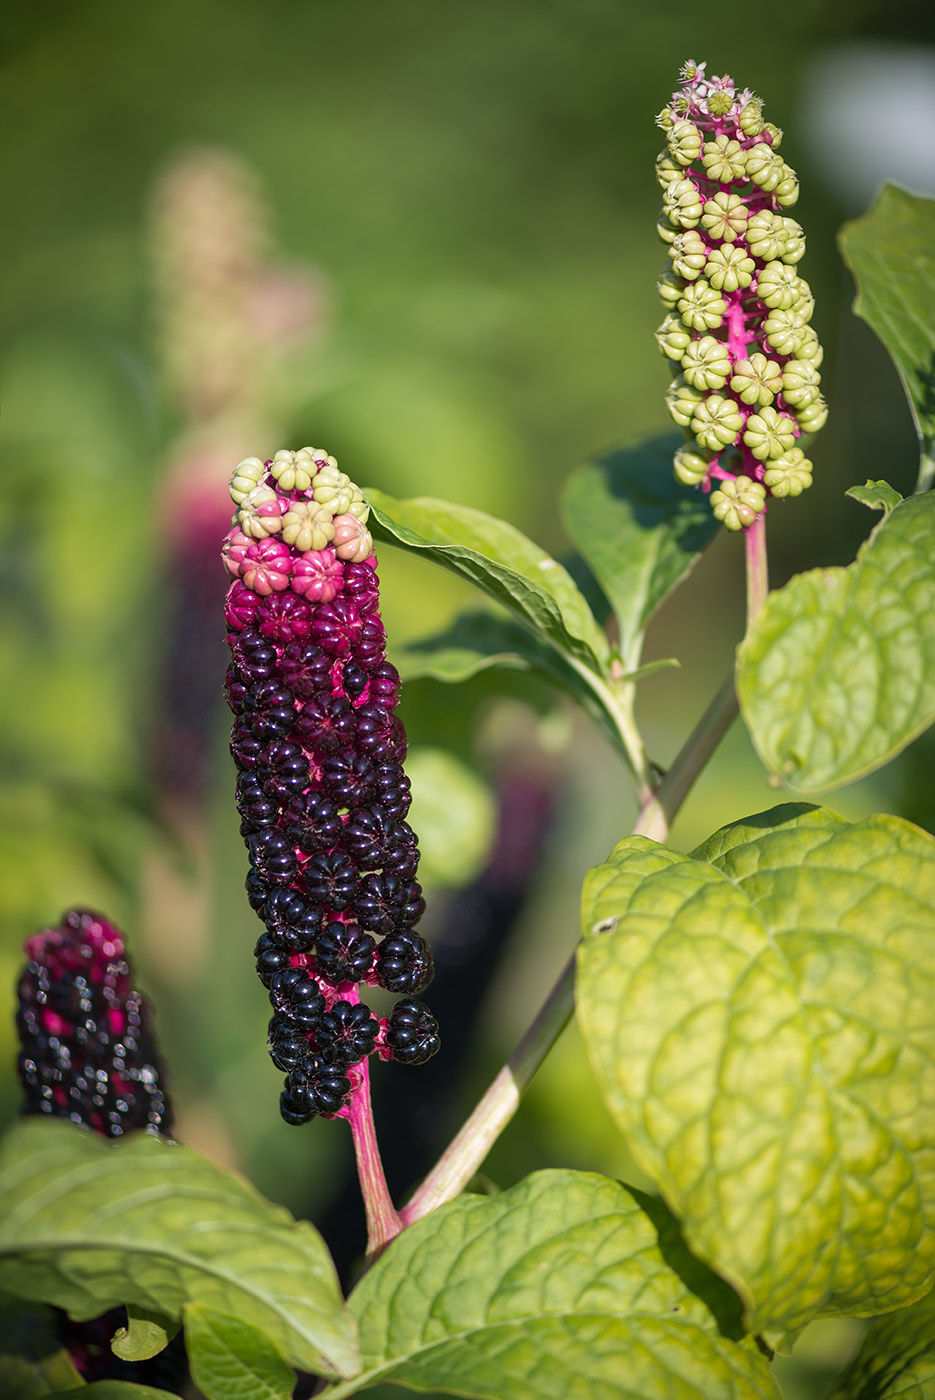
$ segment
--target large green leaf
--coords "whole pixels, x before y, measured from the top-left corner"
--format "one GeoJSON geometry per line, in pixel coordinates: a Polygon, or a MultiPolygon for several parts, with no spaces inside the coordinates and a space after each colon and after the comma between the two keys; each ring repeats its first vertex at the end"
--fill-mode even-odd
{"type": "Polygon", "coordinates": [[[138,1133],[112,1143],[63,1121],[26,1120],[11,1131],[0,1152],[0,1290],[63,1307],[76,1319],[88,1318],[125,1302],[179,1319],[185,1302],[198,1302],[240,1316],[267,1332],[289,1360],[304,1369],[351,1375],[358,1363],[354,1324],[343,1305],[329,1254],[315,1229],[265,1200],[246,1181],[211,1164],[193,1151],[138,1133]]]}
{"type": "Polygon", "coordinates": [[[54,1316],[49,1309],[26,1304],[13,1304],[0,1307],[0,1378],[3,1382],[3,1400],[44,1400],[55,1392],[81,1386],[81,1378],[57,1334],[54,1316]]]}
{"type": "Polygon", "coordinates": [[[579,1020],[602,1090],[633,1154],[680,1220],[690,1247],[736,1286],[745,1302],[750,1328],[778,1335],[821,1313],[871,1315],[912,1302],[933,1284],[935,1265],[935,839],[898,817],[878,816],[852,825],[827,810],[802,804],[781,807],[724,828],[688,858],[640,837],[627,838],[585,880],[577,991],[579,1020]]]}
{"type": "Polygon", "coordinates": [[[765,766],[784,781],[803,789],[826,789],[860,777],[885,763],[935,720],[935,493],[907,498],[886,514],[848,568],[817,569],[794,577],[784,588],[774,591],[739,649],[737,683],[742,714],[765,766]]]}
{"type": "Polygon", "coordinates": [[[935,1400],[935,1297],[930,1293],[913,1305],[875,1320],[869,1328],[858,1356],[839,1379],[829,1400],[921,1400],[935,1400]]]}
{"type": "Polygon", "coordinates": [[[238,1317],[196,1304],[185,1304],[184,1317],[186,1348],[193,1380],[207,1400],[290,1400],[296,1381],[295,1372],[284,1360],[267,1335],[238,1317]]]}
{"type": "Polygon", "coordinates": [[[427,497],[399,501],[375,489],[365,492],[371,507],[370,526],[377,540],[386,540],[429,559],[468,579],[519,616],[524,623],[585,665],[600,669],[610,653],[607,641],[579,589],[565,569],[514,527],[478,510],[427,497]]]}
{"type": "Polygon", "coordinates": [[[684,440],[683,435],[666,435],[632,448],[619,450],[585,465],[571,474],[563,494],[563,514],[568,532],[592,568],[612,604],[618,620],[621,652],[627,665],[635,664],[640,636],[654,610],[689,571],[720,528],[705,495],[677,483],[672,463],[675,450],[684,440]]]}
{"type": "Polygon", "coordinates": [[[615,1182],[586,1173],[545,1170],[496,1197],[463,1196],[406,1229],[360,1283],[349,1301],[359,1320],[365,1368],[358,1380],[327,1389],[325,1395],[333,1400],[379,1380],[392,1380],[413,1388],[502,1400],[711,1400],[750,1400],[778,1395],[761,1352],[741,1335],[736,1297],[689,1255],[661,1202],[645,1202],[615,1182]]]}
{"type": "Polygon", "coordinates": [[[843,226],[840,236],[841,250],[857,281],[859,291],[853,308],[878,334],[895,364],[904,385],[919,435],[923,455],[919,489],[930,489],[935,473],[935,201],[911,194],[895,185],[886,185],[868,214],[843,226]]]}
{"type": "Polygon", "coordinates": [[[79,1389],[56,1393],[47,1400],[167,1400],[167,1395],[173,1394],[161,1389],[133,1382],[109,1380],[95,1382],[89,1385],[82,1385],[79,1389]]]}

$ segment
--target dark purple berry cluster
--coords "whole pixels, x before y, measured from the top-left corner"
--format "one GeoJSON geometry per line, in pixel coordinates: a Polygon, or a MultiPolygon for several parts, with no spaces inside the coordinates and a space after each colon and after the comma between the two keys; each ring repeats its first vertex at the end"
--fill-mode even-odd
{"type": "Polygon", "coordinates": [[[407,740],[396,709],[400,676],[386,657],[373,543],[364,527],[367,508],[359,493],[327,455],[307,448],[266,462],[248,458],[235,472],[231,493],[239,508],[224,547],[224,562],[233,579],[225,607],[231,660],[225,683],[225,696],[234,716],[230,749],[238,770],[236,800],[250,863],[246,884],[249,901],[266,927],[255,948],[257,971],[273,1006],[267,1047],[274,1064],[286,1075],[280,1110],[290,1124],[342,1113],[361,1077],[354,1070],[371,1054],[412,1064],[427,1060],[439,1046],[436,1019],[413,995],[426,988],[434,972],[429,948],[414,928],[426,907],[417,877],[418,842],[407,822],[411,789],[403,768],[407,740]],[[360,999],[360,983],[403,995],[388,1018],[378,1018],[360,999]]]}
{"type": "Polygon", "coordinates": [[[64,914],[60,926],[34,935],[24,945],[28,963],[18,983],[17,1025],[21,1046],[17,1065],[25,1093],[25,1113],[65,1117],[111,1139],[135,1129],[170,1135],[173,1120],[165,1086],[165,1074],[155,1044],[148,1005],[133,985],[122,934],[108,921],[83,909],[64,914]]]}

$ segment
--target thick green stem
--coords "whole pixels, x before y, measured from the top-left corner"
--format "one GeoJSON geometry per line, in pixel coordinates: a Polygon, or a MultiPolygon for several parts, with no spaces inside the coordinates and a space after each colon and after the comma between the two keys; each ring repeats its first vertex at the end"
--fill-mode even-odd
{"type": "MultiPolygon", "coordinates": [[[[406,1227],[461,1192],[480,1167],[494,1142],[514,1115],[524,1091],[573,1014],[575,958],[573,954],[518,1047],[469,1118],[398,1217],[406,1227]]],[[[664,841],[671,823],[698,776],[737,714],[737,704],[731,671],[679,754],[656,793],[645,802],[633,832],[664,841]]]]}

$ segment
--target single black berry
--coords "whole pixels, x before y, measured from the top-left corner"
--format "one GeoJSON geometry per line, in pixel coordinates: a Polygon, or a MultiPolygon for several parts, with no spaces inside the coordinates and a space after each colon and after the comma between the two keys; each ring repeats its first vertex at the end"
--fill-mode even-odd
{"type": "Polygon", "coordinates": [[[326,925],[316,944],[316,963],[319,973],[335,984],[346,982],[358,983],[367,977],[372,968],[376,949],[375,939],[360,930],[357,924],[332,921],[326,925]]]}
{"type": "Polygon", "coordinates": [[[297,640],[289,643],[283,650],[281,661],[281,675],[283,684],[302,702],[326,689],[330,694],[330,675],[334,659],[325,653],[313,642],[306,640],[297,640]]]}
{"type": "Polygon", "coordinates": [[[286,1121],[293,1124],[305,1123],[318,1114],[334,1114],[344,1105],[350,1092],[350,1083],[341,1066],[327,1063],[315,1054],[308,1054],[287,1076],[280,1103],[281,1114],[286,1121]]]}
{"type": "Polygon", "coordinates": [[[284,813],[283,828],[291,842],[307,854],[331,849],[341,841],[344,828],[337,806],[327,793],[319,791],[310,791],[290,798],[284,813]]]}
{"type": "Polygon", "coordinates": [[[410,994],[424,990],[432,979],[434,969],[431,953],[424,939],[412,932],[393,936],[384,940],[379,947],[375,970],[379,985],[390,992],[410,994]]]}
{"type": "Polygon", "coordinates": [[[397,1002],[387,1023],[386,1044],[394,1060],[408,1064],[421,1064],[433,1056],[440,1047],[437,1021],[425,1005],[417,1000],[406,998],[397,1002]]]}
{"type": "Polygon", "coordinates": [[[270,1019],[268,1033],[268,1052],[275,1066],[283,1072],[289,1072],[302,1062],[309,1053],[310,1047],[307,1033],[276,1015],[270,1019]]]}
{"type": "Polygon", "coordinates": [[[270,934],[276,943],[292,952],[307,952],[313,945],[322,927],[322,914],[319,907],[311,903],[295,890],[278,888],[271,893],[260,912],[270,934]]]}
{"type": "Polygon", "coordinates": [[[376,797],[375,771],[373,763],[366,755],[349,752],[326,758],[322,766],[322,779],[334,801],[341,807],[358,807],[368,803],[376,797]]]}
{"type": "Polygon", "coordinates": [[[315,1028],[315,1044],[317,1052],[329,1063],[350,1067],[372,1053],[379,1028],[379,1024],[366,1005],[341,999],[334,1002],[330,1009],[324,1012],[315,1028]]]}
{"type": "Polygon", "coordinates": [[[357,720],[346,696],[324,693],[310,698],[301,708],[296,718],[294,728],[295,735],[304,746],[318,754],[334,754],[346,748],[354,738],[357,720]]]}
{"type": "Polygon", "coordinates": [[[277,942],[268,932],[264,932],[258,940],[255,948],[256,968],[258,976],[263,985],[270,989],[274,976],[291,967],[290,954],[288,949],[277,942]]]}
{"type": "Polygon", "coordinates": [[[317,984],[305,968],[290,967],[273,975],[270,984],[270,1003],[282,1019],[304,1030],[313,1029],[324,1010],[325,1000],[317,984]]]}
{"type": "Polygon", "coordinates": [[[331,851],[313,854],[303,868],[303,879],[308,897],[323,908],[334,911],[340,911],[352,905],[356,896],[359,877],[357,867],[349,853],[339,847],[331,851]]]}
{"type": "Polygon", "coordinates": [[[289,840],[273,826],[258,830],[247,838],[247,845],[253,866],[262,880],[271,885],[289,884],[298,872],[298,861],[289,840]]]}
{"type": "Polygon", "coordinates": [[[425,904],[420,885],[415,881],[403,881],[389,870],[366,874],[360,881],[354,908],[362,925],[376,933],[386,935],[407,930],[413,926],[424,912],[425,904]]]}

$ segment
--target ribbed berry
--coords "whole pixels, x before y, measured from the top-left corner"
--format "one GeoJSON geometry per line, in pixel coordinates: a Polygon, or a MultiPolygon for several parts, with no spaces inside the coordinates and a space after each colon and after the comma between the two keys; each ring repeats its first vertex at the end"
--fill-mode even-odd
{"type": "Polygon", "coordinates": [[[357,924],[332,921],[327,924],[317,940],[315,958],[319,972],[332,983],[337,984],[348,982],[357,983],[366,979],[372,969],[376,948],[375,940],[369,935],[362,932],[357,924]]]}
{"type": "Polygon", "coordinates": [[[407,739],[396,714],[400,675],[385,657],[386,637],[379,613],[379,585],[363,497],[326,452],[311,448],[241,462],[230,488],[237,512],[223,548],[224,567],[232,578],[226,605],[231,658],[224,694],[234,715],[230,749],[238,766],[237,805],[250,860],[247,897],[266,927],[255,948],[257,971],[275,1009],[269,1032],[270,1056],[287,1077],[280,1108],[287,1121],[297,1123],[321,1113],[334,1115],[366,1077],[343,1074],[377,1049],[382,1056],[392,1053],[378,1021],[358,1000],[357,984],[380,981],[395,991],[420,991],[431,975],[431,958],[422,939],[408,933],[425,908],[417,880],[418,843],[404,820],[410,805],[410,785],[402,767],[407,739]],[[385,940],[378,960],[375,932],[385,940]]]}
{"type": "Polygon", "coordinates": [[[356,1063],[373,1051],[380,1026],[366,1005],[339,999],[320,1017],[314,1032],[316,1050],[326,1062],[348,1067],[356,1063]]]}
{"type": "Polygon", "coordinates": [[[432,957],[427,944],[420,936],[410,932],[391,936],[383,940],[379,948],[375,969],[376,978],[380,986],[393,993],[413,994],[422,991],[431,982],[434,970],[432,957]]]}
{"type": "Polygon", "coordinates": [[[404,1064],[421,1064],[433,1056],[440,1047],[437,1022],[426,1006],[417,1000],[406,998],[397,1002],[388,1021],[385,1040],[392,1059],[404,1064]]]}
{"type": "Polygon", "coordinates": [[[26,1098],[24,1113],[66,1117],[111,1138],[136,1129],[170,1134],[172,1116],[165,1088],[165,1074],[154,1041],[148,1004],[133,986],[122,935],[108,921],[86,910],[69,910],[59,926],[29,938],[24,949],[29,960],[19,980],[17,1023],[21,1044],[18,1067],[26,1098]]]}

